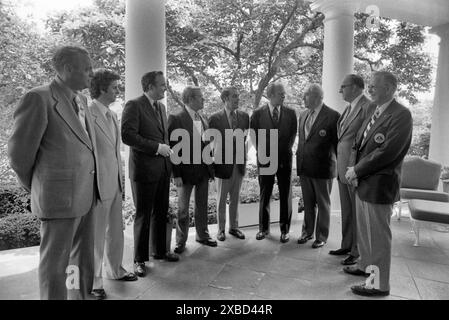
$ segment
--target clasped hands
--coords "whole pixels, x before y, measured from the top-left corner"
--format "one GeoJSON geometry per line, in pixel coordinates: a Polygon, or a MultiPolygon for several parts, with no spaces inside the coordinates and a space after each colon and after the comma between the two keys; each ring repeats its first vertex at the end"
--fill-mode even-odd
{"type": "Polygon", "coordinates": [[[345,175],[345,177],[352,186],[356,187],[358,186],[358,182],[357,175],[355,172],[354,167],[347,167],[347,171],[345,175]]]}

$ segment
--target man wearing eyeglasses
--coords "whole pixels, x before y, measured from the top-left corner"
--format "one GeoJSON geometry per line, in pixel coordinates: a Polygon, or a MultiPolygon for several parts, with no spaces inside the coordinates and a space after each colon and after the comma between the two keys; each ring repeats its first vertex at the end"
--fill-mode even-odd
{"type": "Polygon", "coordinates": [[[371,100],[363,93],[365,86],[363,78],[358,75],[350,74],[344,77],[339,91],[345,101],[349,103],[339,119],[337,125],[337,134],[338,138],[337,151],[337,175],[341,205],[342,235],[341,247],[336,250],[331,250],[329,254],[338,256],[350,254],[345,259],[340,262],[344,265],[350,265],[355,264],[359,255],[357,247],[355,201],[355,192],[354,188],[345,178],[352,146],[356,135],[366,116],[371,104],[371,100]]]}

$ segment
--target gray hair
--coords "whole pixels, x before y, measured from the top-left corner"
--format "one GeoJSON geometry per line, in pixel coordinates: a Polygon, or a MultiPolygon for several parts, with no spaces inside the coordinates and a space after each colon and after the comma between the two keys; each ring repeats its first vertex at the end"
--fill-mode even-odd
{"type": "Polygon", "coordinates": [[[391,86],[396,90],[398,85],[398,81],[395,75],[392,73],[388,71],[376,71],[373,73],[373,77],[381,77],[383,81],[387,84],[391,86]]]}
{"type": "Polygon", "coordinates": [[[182,95],[182,101],[184,104],[188,104],[190,100],[194,95],[195,91],[201,91],[201,88],[197,86],[188,86],[183,90],[182,95]]]}
{"type": "Polygon", "coordinates": [[[62,71],[65,65],[73,63],[75,59],[82,55],[86,55],[89,56],[89,52],[84,48],[80,46],[63,46],[58,48],[53,56],[52,63],[53,61],[53,66],[57,72],[58,72],[62,71]]]}
{"type": "Polygon", "coordinates": [[[322,89],[321,85],[314,83],[312,84],[311,84],[307,87],[306,92],[308,92],[313,93],[317,95],[322,99],[324,95],[323,89],[322,89]]]}
{"type": "Polygon", "coordinates": [[[284,86],[280,83],[273,82],[269,84],[267,88],[267,97],[269,98],[273,95],[277,88],[283,87],[284,86]]]}

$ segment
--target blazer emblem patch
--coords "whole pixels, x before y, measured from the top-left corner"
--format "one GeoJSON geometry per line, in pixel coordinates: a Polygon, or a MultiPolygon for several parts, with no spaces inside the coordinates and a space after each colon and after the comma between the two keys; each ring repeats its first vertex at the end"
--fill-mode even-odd
{"type": "Polygon", "coordinates": [[[374,136],[374,141],[379,144],[383,143],[385,140],[385,136],[381,133],[379,133],[374,136]]]}
{"type": "Polygon", "coordinates": [[[320,130],[319,132],[319,134],[321,137],[325,137],[327,133],[326,130],[322,129],[324,130],[320,130]]]}

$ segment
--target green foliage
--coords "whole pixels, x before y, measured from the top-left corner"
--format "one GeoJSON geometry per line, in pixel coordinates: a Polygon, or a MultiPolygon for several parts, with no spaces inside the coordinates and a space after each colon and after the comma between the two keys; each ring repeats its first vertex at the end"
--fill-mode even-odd
{"type": "Polygon", "coordinates": [[[31,212],[30,201],[30,194],[20,187],[15,185],[11,185],[7,186],[0,186],[0,218],[4,217],[8,215],[17,214],[25,214],[31,212]]]}
{"type": "Polygon", "coordinates": [[[40,221],[35,215],[29,214],[18,214],[16,213],[0,219],[0,250],[5,250],[26,247],[40,245],[40,221]]]}

